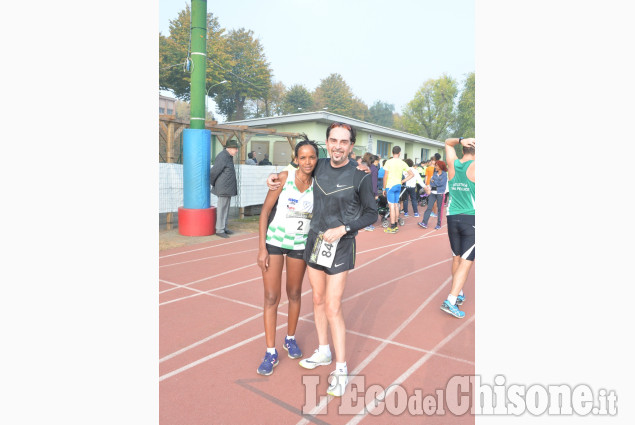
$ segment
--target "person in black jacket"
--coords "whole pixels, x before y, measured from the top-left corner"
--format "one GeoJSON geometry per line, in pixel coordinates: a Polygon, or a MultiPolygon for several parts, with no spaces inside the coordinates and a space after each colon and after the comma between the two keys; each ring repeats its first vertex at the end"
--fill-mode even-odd
{"type": "Polygon", "coordinates": [[[210,171],[210,184],[212,187],[212,193],[218,197],[216,224],[216,235],[223,238],[227,238],[234,232],[226,228],[229,211],[231,197],[237,195],[237,182],[233,160],[238,150],[238,144],[236,140],[229,140],[226,144],[225,149],[218,154],[210,171]]]}
{"type": "Polygon", "coordinates": [[[273,164],[269,161],[268,156],[269,155],[265,154],[263,160],[258,163],[258,165],[271,165],[273,164]]]}
{"type": "MultiPolygon", "coordinates": [[[[334,121],[326,130],[326,147],[330,158],[319,158],[313,174],[314,194],[313,214],[307,239],[304,257],[313,294],[314,317],[318,339],[318,346],[313,355],[299,362],[300,366],[309,369],[331,364],[333,356],[329,346],[328,331],[330,327],[336,359],[335,370],[329,375],[327,393],[332,396],[343,396],[348,382],[348,367],[346,361],[346,328],[341,307],[342,299],[349,271],[354,269],[356,252],[355,237],[358,231],[377,221],[377,205],[373,192],[371,175],[357,168],[357,161],[349,159],[356,141],[356,130],[348,124],[334,121]]],[[[275,190],[281,184],[276,174],[269,176],[267,183],[270,190],[275,190]]]]}

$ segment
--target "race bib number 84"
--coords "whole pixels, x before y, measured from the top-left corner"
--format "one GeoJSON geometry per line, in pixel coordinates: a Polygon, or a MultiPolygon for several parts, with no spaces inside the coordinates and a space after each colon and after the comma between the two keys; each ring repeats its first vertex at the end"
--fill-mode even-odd
{"type": "Polygon", "coordinates": [[[312,249],[311,255],[309,261],[312,263],[320,265],[329,268],[331,267],[334,259],[337,246],[339,239],[331,243],[324,241],[323,236],[324,232],[320,232],[317,237],[314,245],[312,249]]]}

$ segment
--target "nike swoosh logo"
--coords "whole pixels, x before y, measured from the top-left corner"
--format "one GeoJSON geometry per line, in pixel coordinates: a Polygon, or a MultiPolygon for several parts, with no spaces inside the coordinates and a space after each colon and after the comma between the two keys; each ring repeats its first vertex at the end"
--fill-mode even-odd
{"type": "Polygon", "coordinates": [[[347,187],[345,185],[341,185],[337,184],[336,187],[340,188],[343,187],[347,187]]]}
{"type": "Polygon", "coordinates": [[[344,264],[345,263],[341,263],[339,264],[335,264],[334,267],[338,267],[344,264]]]}

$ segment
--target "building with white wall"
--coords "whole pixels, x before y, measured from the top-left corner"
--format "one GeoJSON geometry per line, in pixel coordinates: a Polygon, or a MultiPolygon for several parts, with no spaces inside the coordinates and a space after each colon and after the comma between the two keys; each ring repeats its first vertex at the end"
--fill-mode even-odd
{"type": "MultiPolygon", "coordinates": [[[[342,122],[350,125],[357,130],[357,138],[354,150],[355,154],[361,156],[366,152],[380,155],[384,159],[391,157],[392,146],[400,146],[402,150],[401,159],[411,158],[415,162],[428,158],[437,152],[444,156],[444,142],[431,139],[371,123],[324,111],[317,111],[273,117],[258,118],[227,122],[228,125],[245,126],[256,129],[261,128],[274,129],[279,132],[304,133],[312,140],[324,145],[326,138],[326,130],[332,122],[342,122]]],[[[273,165],[287,165],[291,157],[291,147],[288,140],[279,137],[263,135],[257,135],[251,138],[247,147],[247,152],[255,151],[257,160],[261,161],[266,153],[273,165]]],[[[218,141],[215,152],[219,152],[222,147],[218,141]]]]}

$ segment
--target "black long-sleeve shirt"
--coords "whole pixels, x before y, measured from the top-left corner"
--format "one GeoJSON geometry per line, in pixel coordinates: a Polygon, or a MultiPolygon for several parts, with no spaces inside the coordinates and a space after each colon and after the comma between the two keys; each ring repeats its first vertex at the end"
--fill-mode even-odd
{"type": "Polygon", "coordinates": [[[349,225],[351,229],[343,238],[354,237],[357,231],[377,221],[377,208],[372,189],[371,175],[356,168],[356,163],[350,162],[345,166],[338,168],[332,167],[328,158],[320,158],[314,171],[314,197],[313,216],[310,228],[315,233],[344,225],[349,225]]]}

